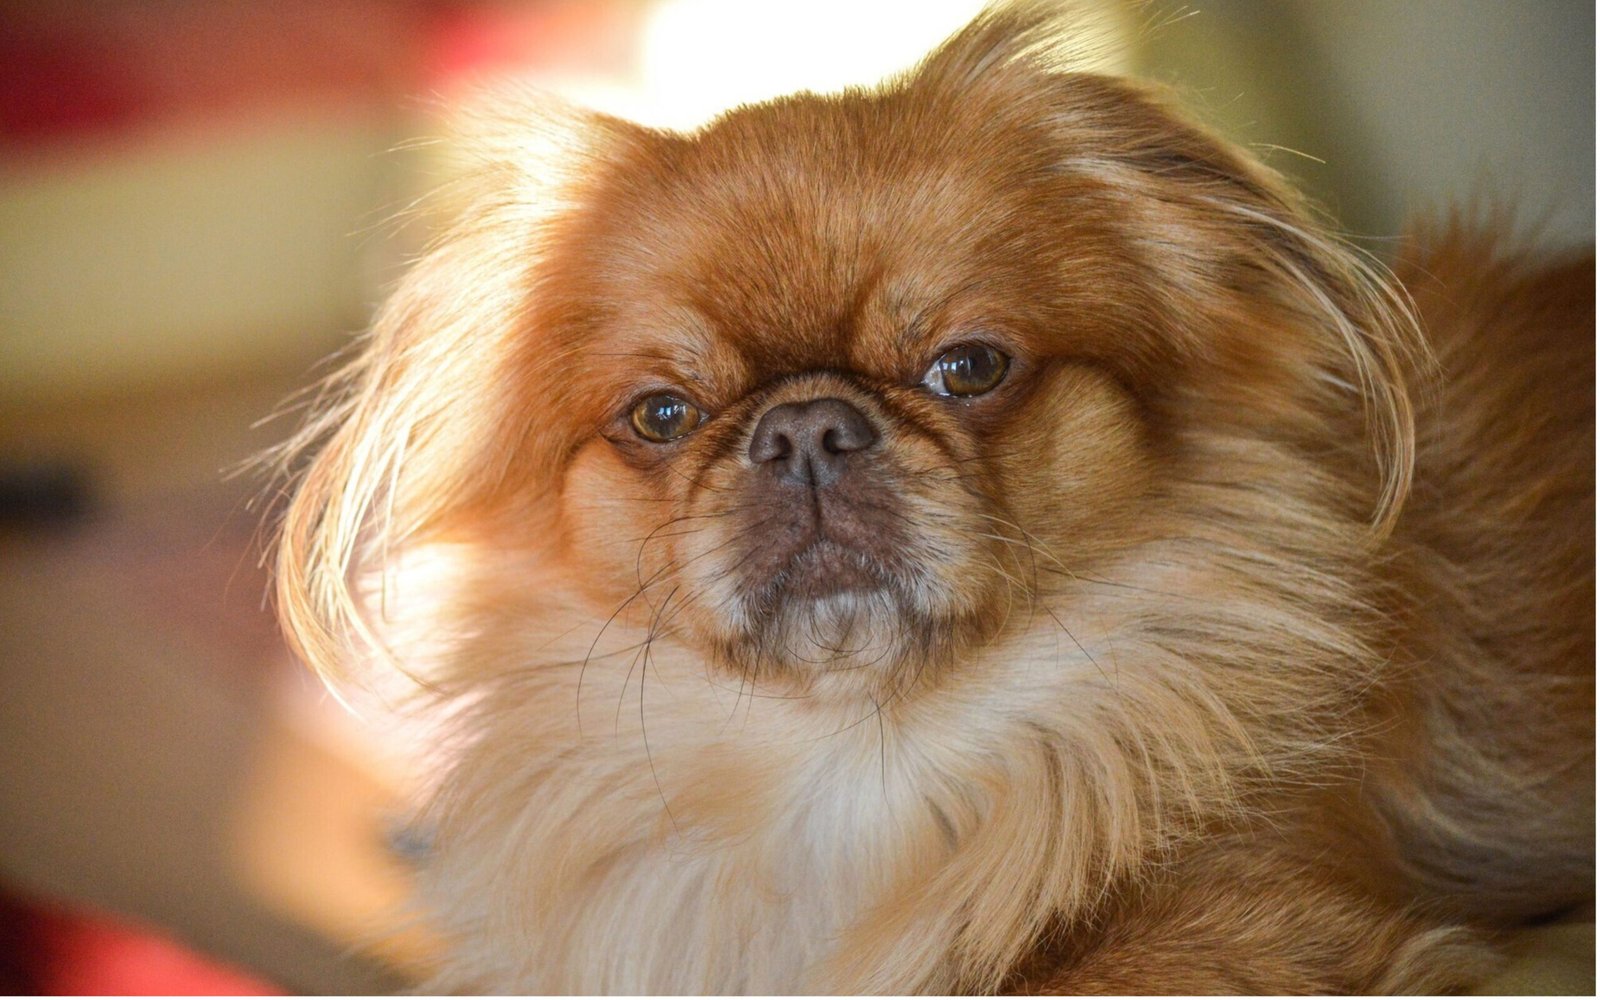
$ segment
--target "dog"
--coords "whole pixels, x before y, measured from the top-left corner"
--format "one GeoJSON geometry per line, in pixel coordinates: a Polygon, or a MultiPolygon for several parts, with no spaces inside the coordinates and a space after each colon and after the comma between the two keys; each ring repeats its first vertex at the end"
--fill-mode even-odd
{"type": "Polygon", "coordinates": [[[1593,898],[1593,255],[1541,256],[1470,216],[1415,228],[1388,271],[1336,240],[1279,176],[1184,117],[1148,86],[1069,68],[1071,21],[1048,4],[1012,3],[988,10],[908,73],[875,89],[742,106],[688,135],[515,102],[481,125],[460,216],[404,278],[283,459],[301,467],[278,532],[276,598],[299,655],[342,689],[407,688],[403,708],[432,727],[419,906],[446,943],[427,990],[479,992],[1427,992],[1462,988],[1493,968],[1499,932],[1593,898]]]}

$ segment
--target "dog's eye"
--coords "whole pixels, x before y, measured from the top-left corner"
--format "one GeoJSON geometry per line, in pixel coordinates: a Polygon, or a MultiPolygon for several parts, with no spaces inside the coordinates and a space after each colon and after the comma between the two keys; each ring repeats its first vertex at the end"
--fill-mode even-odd
{"type": "Polygon", "coordinates": [[[666,443],[682,437],[696,429],[703,419],[701,411],[691,402],[667,393],[660,393],[645,397],[636,404],[631,413],[631,424],[638,435],[647,440],[656,443],[666,443]]]}
{"type": "Polygon", "coordinates": [[[939,357],[925,374],[921,384],[938,395],[961,397],[978,395],[993,389],[1003,380],[1009,365],[1009,357],[994,348],[983,345],[972,344],[957,346],[939,357]]]}

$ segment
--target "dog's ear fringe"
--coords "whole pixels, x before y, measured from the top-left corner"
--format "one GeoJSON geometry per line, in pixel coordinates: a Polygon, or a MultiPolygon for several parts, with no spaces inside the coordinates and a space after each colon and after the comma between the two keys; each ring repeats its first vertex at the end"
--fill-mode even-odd
{"type": "Polygon", "coordinates": [[[1337,236],[1317,219],[1318,213],[1302,196],[1263,164],[1240,161],[1236,178],[1202,197],[1202,203],[1232,219],[1250,235],[1250,262],[1271,278],[1296,311],[1324,334],[1324,379],[1345,397],[1354,396],[1363,414],[1379,481],[1370,524],[1372,542],[1380,542],[1392,533],[1411,490],[1416,450],[1416,417],[1413,392],[1430,384],[1435,364],[1411,296],[1382,262],[1337,236]]]}
{"type": "Polygon", "coordinates": [[[453,121],[456,166],[432,203],[447,221],[398,284],[347,361],[314,391],[303,428],[264,458],[282,491],[292,496],[276,529],[274,594],[281,625],[294,652],[328,681],[363,684],[373,662],[405,671],[368,616],[383,616],[390,557],[437,527],[449,515],[492,491],[512,472],[519,435],[490,404],[504,375],[491,366],[512,353],[504,344],[526,332],[532,269],[552,225],[575,200],[574,190],[613,144],[642,129],[572,108],[527,88],[499,86],[465,102],[453,121]]]}
{"type": "Polygon", "coordinates": [[[448,266],[448,250],[435,249],[414,267],[377,317],[356,358],[328,379],[322,392],[325,404],[312,412],[303,429],[283,446],[281,465],[307,458],[279,527],[275,561],[275,591],[280,621],[295,653],[329,681],[353,681],[346,668],[352,659],[378,658],[398,667],[365,614],[361,580],[366,566],[386,564],[389,552],[427,528],[445,509],[474,486],[469,434],[460,426],[471,414],[452,409],[443,387],[458,379],[474,380],[468,336],[495,334],[462,315],[450,316],[453,294],[437,285],[448,266]],[[429,471],[433,459],[454,449],[462,460],[456,479],[429,471]],[[428,337],[414,335],[425,326],[428,337]]]}
{"type": "Polygon", "coordinates": [[[1208,174],[1209,185],[1198,189],[1197,203],[1231,221],[1245,238],[1238,258],[1267,277],[1297,315],[1319,334],[1323,380],[1361,408],[1377,472],[1378,483],[1370,524],[1372,543],[1379,543],[1393,532],[1411,489],[1416,449],[1415,380],[1426,384],[1435,366],[1412,298],[1383,263],[1335,235],[1306,200],[1267,166],[1238,156],[1229,145],[1195,130],[1226,163],[1220,171],[1207,164],[1190,165],[1208,174]]]}
{"type": "MultiPolygon", "coordinates": [[[[1278,248],[1265,256],[1268,266],[1279,274],[1312,314],[1320,317],[1344,349],[1344,360],[1355,377],[1354,391],[1360,400],[1378,469],[1379,489],[1371,521],[1373,542],[1388,538],[1398,521],[1411,490],[1416,456],[1416,416],[1412,379],[1429,377],[1435,366],[1412,299],[1384,265],[1311,224],[1268,214],[1257,221],[1276,232],[1278,248]]],[[[1233,211],[1252,217],[1248,208],[1234,206],[1233,211]]]]}

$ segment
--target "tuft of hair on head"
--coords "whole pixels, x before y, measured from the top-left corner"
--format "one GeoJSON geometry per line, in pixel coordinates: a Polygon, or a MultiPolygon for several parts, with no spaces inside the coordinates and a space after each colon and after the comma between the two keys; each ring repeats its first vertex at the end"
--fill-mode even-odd
{"type": "Polygon", "coordinates": [[[1012,0],[989,4],[976,17],[944,41],[908,74],[924,86],[931,84],[963,95],[1004,83],[1008,73],[1099,72],[1120,61],[1122,47],[1109,5],[1088,3],[1081,0],[1012,0]]]}

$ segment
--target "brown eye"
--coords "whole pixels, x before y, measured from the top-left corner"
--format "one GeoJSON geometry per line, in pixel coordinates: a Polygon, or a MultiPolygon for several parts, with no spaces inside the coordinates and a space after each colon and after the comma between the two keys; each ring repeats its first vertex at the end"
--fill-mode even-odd
{"type": "Polygon", "coordinates": [[[959,345],[939,357],[924,375],[922,385],[938,395],[960,397],[980,395],[996,387],[1006,375],[1010,359],[998,350],[984,345],[959,345]]]}
{"type": "Polygon", "coordinates": [[[702,414],[694,404],[674,395],[663,393],[642,398],[635,406],[631,414],[631,422],[634,429],[642,438],[655,443],[666,443],[682,437],[697,428],[702,420],[702,414]]]}

